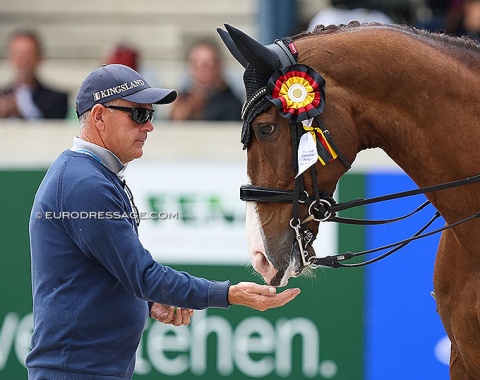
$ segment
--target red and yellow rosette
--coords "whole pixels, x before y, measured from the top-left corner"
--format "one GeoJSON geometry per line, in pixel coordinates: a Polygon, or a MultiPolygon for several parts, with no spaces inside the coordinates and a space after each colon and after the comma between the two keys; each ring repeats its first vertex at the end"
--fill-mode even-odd
{"type": "Polygon", "coordinates": [[[281,116],[286,118],[293,122],[300,122],[304,120],[310,119],[321,114],[324,108],[325,100],[325,81],[323,77],[310,67],[305,65],[297,64],[280,69],[271,76],[267,84],[267,97],[277,108],[281,116]]]}

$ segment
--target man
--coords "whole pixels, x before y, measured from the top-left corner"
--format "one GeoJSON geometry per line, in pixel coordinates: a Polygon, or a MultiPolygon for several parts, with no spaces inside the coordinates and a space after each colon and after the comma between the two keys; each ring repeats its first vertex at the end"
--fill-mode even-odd
{"type": "Polygon", "coordinates": [[[469,37],[476,40],[480,41],[480,0],[465,0],[462,5],[463,9],[463,13],[462,26],[464,30],[464,34],[469,37]]]}
{"type": "Polygon", "coordinates": [[[233,93],[232,89],[228,86],[224,77],[223,70],[221,52],[215,43],[209,40],[202,40],[196,42],[192,47],[188,55],[188,62],[190,74],[190,81],[187,88],[180,93],[178,99],[171,107],[170,120],[198,120],[221,121],[240,121],[242,104],[239,98],[233,93]]]}
{"type": "Polygon", "coordinates": [[[75,139],[72,148],[62,153],[49,169],[36,194],[30,220],[34,329],[32,339],[32,350],[26,360],[30,379],[97,380],[101,378],[116,380],[131,378],[134,370],[136,352],[148,315],[161,322],[177,325],[188,325],[194,309],[213,307],[227,308],[231,304],[245,305],[260,310],[284,305],[298,295],[300,289],[292,289],[276,294],[275,288],[249,283],[230,285],[229,281],[217,282],[191,276],[156,263],[137,238],[136,207],[123,179],[123,173],[127,163],[142,156],[148,133],[153,131],[152,119],[154,112],[151,104],[165,104],[173,102],[177,95],[175,91],[150,87],[136,71],[124,65],[112,64],[96,69],[82,82],[76,101],[77,111],[80,121],[80,137],[75,139]]]}
{"type": "Polygon", "coordinates": [[[68,108],[68,94],[58,91],[48,87],[39,81],[38,76],[38,68],[43,58],[43,54],[41,44],[39,39],[35,33],[30,31],[19,31],[12,34],[9,40],[8,49],[8,60],[14,74],[13,83],[4,89],[0,90],[0,118],[7,118],[14,117],[28,120],[45,119],[63,119],[67,116],[68,108]]]}

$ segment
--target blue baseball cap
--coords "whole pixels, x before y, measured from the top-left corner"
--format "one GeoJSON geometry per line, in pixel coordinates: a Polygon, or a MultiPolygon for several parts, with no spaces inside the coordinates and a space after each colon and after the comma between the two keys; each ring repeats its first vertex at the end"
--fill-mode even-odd
{"type": "Polygon", "coordinates": [[[119,64],[110,64],[101,66],[88,75],[80,87],[76,100],[76,112],[78,117],[92,108],[96,104],[103,104],[115,99],[123,99],[132,102],[144,104],[167,104],[173,102],[177,96],[177,92],[172,89],[153,88],[143,79],[139,73],[127,66],[119,64]]]}

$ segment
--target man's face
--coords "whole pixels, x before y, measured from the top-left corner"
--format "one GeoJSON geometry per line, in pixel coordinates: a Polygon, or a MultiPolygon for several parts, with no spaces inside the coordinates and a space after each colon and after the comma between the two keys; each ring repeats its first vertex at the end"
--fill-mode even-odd
{"type": "Polygon", "coordinates": [[[464,3],[464,25],[468,32],[475,33],[480,33],[480,0],[469,0],[464,3]]]}
{"type": "Polygon", "coordinates": [[[207,45],[199,45],[194,48],[191,53],[189,59],[190,71],[195,82],[203,86],[212,87],[221,77],[221,65],[216,52],[213,48],[207,45]]]}
{"type": "Polygon", "coordinates": [[[34,77],[36,68],[41,61],[41,56],[36,41],[28,36],[19,35],[15,37],[10,41],[8,49],[8,59],[15,72],[18,81],[23,82],[30,82],[34,77]]]}
{"type": "MultiPolygon", "coordinates": [[[[105,108],[105,129],[102,133],[102,139],[105,147],[111,151],[119,158],[121,162],[125,164],[135,159],[140,158],[143,154],[143,148],[149,132],[153,131],[154,127],[151,121],[148,121],[144,124],[139,124],[134,121],[129,113],[124,111],[105,108]]],[[[151,104],[143,104],[133,103],[120,99],[108,104],[117,106],[154,109],[151,104]]]]}

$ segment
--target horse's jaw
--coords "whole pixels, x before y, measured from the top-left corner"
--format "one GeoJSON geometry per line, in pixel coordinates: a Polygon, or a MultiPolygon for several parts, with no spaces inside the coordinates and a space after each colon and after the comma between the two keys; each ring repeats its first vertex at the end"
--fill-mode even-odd
{"type": "Polygon", "coordinates": [[[298,277],[301,273],[303,269],[303,263],[300,256],[300,252],[297,244],[293,244],[293,239],[289,239],[283,246],[286,247],[290,246],[290,252],[287,261],[282,260],[283,264],[278,262],[273,263],[268,252],[265,236],[262,229],[255,201],[247,203],[246,222],[247,244],[251,260],[252,266],[263,278],[266,283],[275,286],[282,287],[287,285],[290,277],[298,277]]]}

